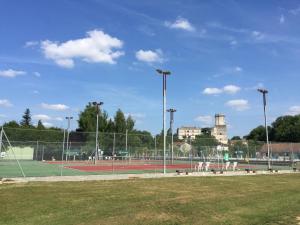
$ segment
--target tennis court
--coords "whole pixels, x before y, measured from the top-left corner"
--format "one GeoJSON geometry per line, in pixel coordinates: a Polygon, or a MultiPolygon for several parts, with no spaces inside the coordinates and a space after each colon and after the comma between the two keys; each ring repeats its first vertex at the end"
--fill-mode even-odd
{"type": "MultiPolygon", "coordinates": [[[[162,173],[164,166],[162,160],[147,160],[143,159],[139,160],[135,159],[133,160],[100,160],[95,164],[94,162],[86,160],[62,161],[46,161],[24,160],[19,160],[20,166],[21,166],[26,177],[60,176],[92,175],[119,174],[128,174],[151,173],[162,173]]],[[[200,160],[195,159],[191,160],[176,160],[172,163],[168,159],[166,166],[166,172],[169,173],[178,171],[185,172],[200,172],[197,167],[200,160]]],[[[4,177],[8,178],[13,177],[22,177],[23,175],[17,162],[12,160],[0,160],[0,177],[4,177]]],[[[254,170],[266,170],[266,164],[237,163],[235,170],[237,171],[254,170]]],[[[212,162],[206,170],[204,166],[199,170],[201,171],[212,172],[225,171],[223,163],[212,162]]],[[[291,167],[284,165],[274,165],[273,168],[277,170],[290,170],[291,167]]],[[[233,170],[232,166],[227,167],[228,172],[233,170]]]]}

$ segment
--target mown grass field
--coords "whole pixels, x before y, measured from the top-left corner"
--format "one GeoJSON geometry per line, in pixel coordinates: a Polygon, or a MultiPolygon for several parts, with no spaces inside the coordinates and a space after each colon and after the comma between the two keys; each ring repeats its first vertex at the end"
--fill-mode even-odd
{"type": "Polygon", "coordinates": [[[266,224],[298,224],[297,217],[300,217],[300,174],[292,174],[290,175],[274,175],[270,176],[264,175],[236,177],[195,177],[123,180],[109,181],[39,183],[7,184],[0,185],[0,225],[19,225],[23,224],[64,225],[128,224],[255,224],[259,225],[266,224]]]}

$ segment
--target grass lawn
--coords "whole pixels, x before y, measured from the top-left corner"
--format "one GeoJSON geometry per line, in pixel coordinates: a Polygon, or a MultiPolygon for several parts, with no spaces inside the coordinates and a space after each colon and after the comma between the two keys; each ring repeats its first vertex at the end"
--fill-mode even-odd
{"type": "Polygon", "coordinates": [[[8,224],[15,225],[23,224],[52,225],[62,224],[66,225],[127,224],[253,224],[298,224],[296,217],[300,217],[300,174],[292,174],[290,175],[274,175],[270,176],[264,175],[236,177],[194,177],[126,180],[106,181],[74,182],[7,184],[0,185],[0,225],[8,224]]]}

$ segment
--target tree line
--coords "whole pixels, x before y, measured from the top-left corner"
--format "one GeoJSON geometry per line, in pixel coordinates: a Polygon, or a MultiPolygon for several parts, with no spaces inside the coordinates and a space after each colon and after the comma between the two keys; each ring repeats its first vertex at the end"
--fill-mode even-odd
{"type": "MultiPolygon", "coordinates": [[[[300,142],[300,115],[288,115],[284,116],[281,116],[276,119],[269,127],[268,125],[268,132],[269,140],[273,142],[300,142]]],[[[244,136],[243,139],[250,140],[265,142],[266,140],[266,131],[264,126],[260,125],[250,131],[248,135],[244,136]]],[[[242,138],[238,136],[234,136],[231,140],[241,140],[242,138]]]]}

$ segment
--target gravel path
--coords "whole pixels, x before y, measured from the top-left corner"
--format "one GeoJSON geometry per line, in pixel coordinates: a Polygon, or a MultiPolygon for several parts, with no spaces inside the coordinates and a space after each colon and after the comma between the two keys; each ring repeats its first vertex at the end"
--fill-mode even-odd
{"type": "Polygon", "coordinates": [[[195,172],[187,174],[183,173],[179,175],[176,173],[170,173],[164,174],[160,173],[130,174],[123,174],[101,175],[97,175],[75,176],[63,176],[41,177],[36,177],[16,178],[2,179],[0,183],[11,183],[34,182],[51,182],[74,181],[85,181],[108,180],[119,180],[128,179],[151,178],[155,178],[178,177],[195,177],[218,176],[250,176],[268,174],[268,175],[285,174],[300,173],[286,170],[276,172],[260,171],[256,171],[256,173],[248,173],[244,171],[227,171],[222,174],[218,173],[215,174],[211,172],[195,172]]]}

